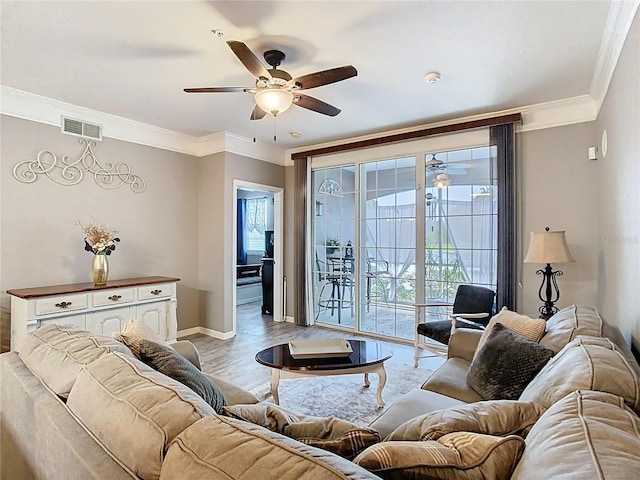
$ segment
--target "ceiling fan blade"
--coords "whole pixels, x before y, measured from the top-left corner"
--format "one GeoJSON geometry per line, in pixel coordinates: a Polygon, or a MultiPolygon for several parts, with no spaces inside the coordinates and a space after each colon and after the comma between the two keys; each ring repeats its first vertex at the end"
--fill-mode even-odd
{"type": "Polygon", "coordinates": [[[272,76],[256,56],[244,43],[239,41],[229,40],[227,43],[234,53],[246,68],[257,78],[262,77],[271,80],[272,76]]]}
{"type": "Polygon", "coordinates": [[[265,112],[256,105],[253,110],[251,114],[250,120],[258,120],[263,118],[266,114],[266,112],[265,112]]]}
{"type": "Polygon", "coordinates": [[[202,88],[185,88],[184,91],[188,93],[206,93],[227,92],[243,92],[247,90],[247,87],[204,87],[202,88]]]}
{"type": "Polygon", "coordinates": [[[301,94],[295,94],[296,98],[294,101],[294,105],[333,117],[339,114],[342,111],[336,107],[310,96],[301,94]]]}
{"type": "Polygon", "coordinates": [[[357,76],[357,69],[351,65],[334,68],[309,74],[298,77],[291,80],[302,89],[309,89],[333,83],[357,76]]]}

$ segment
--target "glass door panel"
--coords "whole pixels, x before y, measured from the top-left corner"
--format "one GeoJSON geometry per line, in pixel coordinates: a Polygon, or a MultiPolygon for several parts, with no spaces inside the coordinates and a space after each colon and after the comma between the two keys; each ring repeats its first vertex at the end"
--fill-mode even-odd
{"type": "Polygon", "coordinates": [[[415,156],[397,159],[383,160],[360,165],[359,187],[361,200],[359,242],[359,331],[404,339],[413,339],[415,294],[416,290],[415,264],[416,252],[416,195],[415,156]]]}
{"type": "Polygon", "coordinates": [[[355,274],[355,255],[354,242],[356,238],[355,169],[353,165],[312,171],[312,201],[314,218],[313,224],[313,295],[314,299],[313,312],[316,322],[355,328],[355,307],[356,303],[355,274]]]}

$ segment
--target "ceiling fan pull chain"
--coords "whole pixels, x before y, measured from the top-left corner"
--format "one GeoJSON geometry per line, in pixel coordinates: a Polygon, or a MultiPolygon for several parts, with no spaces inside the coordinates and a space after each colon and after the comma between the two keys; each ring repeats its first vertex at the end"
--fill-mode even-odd
{"type": "Polygon", "coordinates": [[[273,141],[275,142],[277,141],[276,134],[276,128],[277,116],[274,116],[273,131],[273,141]]]}
{"type": "Polygon", "coordinates": [[[254,117],[252,124],[253,122],[253,143],[256,143],[256,121],[254,117]]]}

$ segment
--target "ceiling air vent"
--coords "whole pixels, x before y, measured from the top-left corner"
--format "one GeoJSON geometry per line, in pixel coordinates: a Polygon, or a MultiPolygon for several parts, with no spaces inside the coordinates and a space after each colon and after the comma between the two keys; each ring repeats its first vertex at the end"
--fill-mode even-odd
{"type": "Polygon", "coordinates": [[[73,135],[100,141],[102,140],[102,126],[85,122],[78,120],[65,117],[62,117],[62,124],[61,129],[62,133],[73,135]]]}

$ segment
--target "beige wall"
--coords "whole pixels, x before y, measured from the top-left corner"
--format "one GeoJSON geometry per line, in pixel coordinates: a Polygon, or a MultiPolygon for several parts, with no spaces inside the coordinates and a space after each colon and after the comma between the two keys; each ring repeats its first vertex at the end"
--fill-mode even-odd
{"type": "Polygon", "coordinates": [[[235,286],[232,281],[233,271],[236,264],[236,255],[233,234],[235,223],[233,216],[233,180],[239,180],[281,188],[285,186],[285,167],[232,153],[226,152],[199,158],[199,211],[198,215],[200,280],[201,294],[201,326],[218,332],[227,333],[233,331],[232,308],[232,293],[235,286]]]}
{"type": "Polygon", "coordinates": [[[557,278],[561,296],[556,306],[560,308],[573,304],[595,305],[597,289],[596,275],[597,267],[597,230],[596,213],[600,195],[594,191],[598,165],[587,158],[587,148],[593,145],[593,122],[527,132],[516,135],[517,163],[521,181],[519,189],[521,201],[520,212],[521,225],[519,267],[519,278],[521,285],[517,291],[517,310],[534,317],[542,303],[537,295],[543,278],[534,272],[545,265],[523,263],[529,244],[530,232],[542,232],[547,225],[552,230],[565,230],[568,245],[576,263],[552,265],[553,269],[563,271],[563,275],[557,278]]]}
{"type": "Polygon", "coordinates": [[[594,186],[594,193],[599,198],[593,221],[598,221],[599,229],[595,253],[598,264],[597,281],[598,292],[597,305],[607,319],[618,325],[627,339],[633,338],[635,346],[640,349],[640,257],[639,252],[640,224],[640,20],[640,13],[636,15],[595,126],[592,144],[600,147],[603,129],[607,131],[608,143],[606,158],[600,153],[596,163],[597,173],[597,182],[594,186]]]}
{"type": "MultiPolygon", "coordinates": [[[[7,289],[90,281],[92,255],[84,250],[83,235],[75,220],[90,222],[93,216],[95,222],[116,228],[122,241],[110,259],[110,278],[124,278],[154,275],[181,277],[178,292],[178,327],[182,330],[199,324],[198,288],[197,189],[193,188],[197,181],[198,169],[197,159],[187,155],[110,139],[98,143],[94,151],[101,162],[126,162],[132,171],[147,181],[144,193],[134,193],[126,186],[113,190],[105,190],[96,185],[91,177],[86,177],[76,186],[60,186],[46,178],[39,178],[32,184],[19,183],[12,175],[13,166],[20,161],[35,159],[40,150],[50,150],[59,156],[68,155],[75,159],[84,150],[76,137],[62,134],[59,128],[2,115],[0,218],[1,222],[0,249],[1,264],[0,281],[2,323],[6,330],[10,316],[10,303],[7,289]]],[[[8,341],[6,336],[3,340],[4,347],[8,341]]]]}

